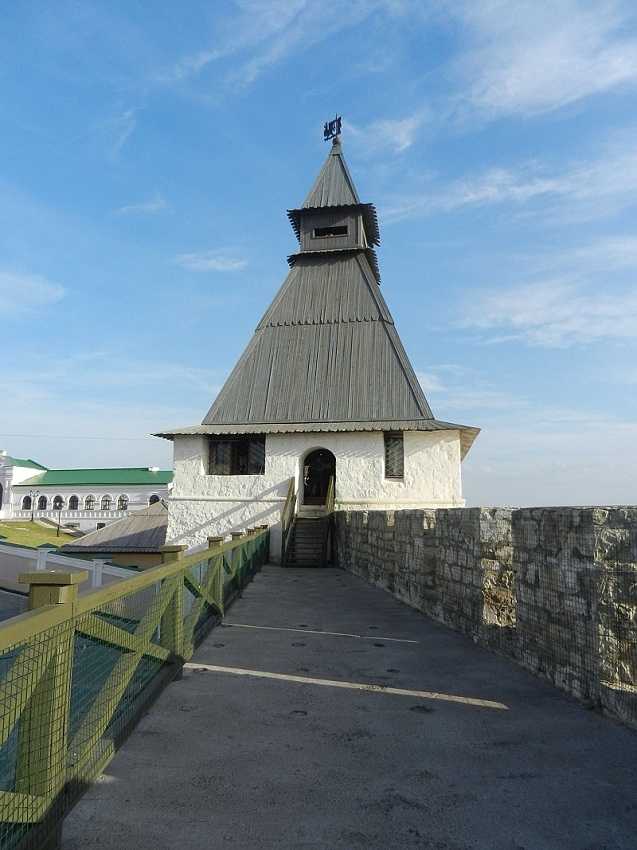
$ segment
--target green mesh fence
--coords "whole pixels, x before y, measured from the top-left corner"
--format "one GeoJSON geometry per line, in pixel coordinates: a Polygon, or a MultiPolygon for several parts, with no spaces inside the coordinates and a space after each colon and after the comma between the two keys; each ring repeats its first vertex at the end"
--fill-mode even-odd
{"type": "Polygon", "coordinates": [[[110,760],[116,748],[164,684],[172,678],[209,630],[221,619],[225,607],[269,557],[269,535],[266,528],[229,543],[154,569],[67,603],[44,606],[0,624],[0,848],[44,850],[56,847],[65,813],[110,760]]]}

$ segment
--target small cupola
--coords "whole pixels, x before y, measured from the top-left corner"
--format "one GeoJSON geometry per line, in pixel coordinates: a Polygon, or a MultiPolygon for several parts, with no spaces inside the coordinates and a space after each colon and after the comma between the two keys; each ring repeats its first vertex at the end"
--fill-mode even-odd
{"type": "Polygon", "coordinates": [[[288,211],[288,215],[300,245],[300,251],[288,258],[291,266],[295,264],[297,258],[303,255],[339,251],[365,251],[379,283],[378,265],[373,247],[380,243],[377,215],[373,205],[361,203],[343,155],[340,136],[333,138],[330,152],[302,206],[288,211]]]}

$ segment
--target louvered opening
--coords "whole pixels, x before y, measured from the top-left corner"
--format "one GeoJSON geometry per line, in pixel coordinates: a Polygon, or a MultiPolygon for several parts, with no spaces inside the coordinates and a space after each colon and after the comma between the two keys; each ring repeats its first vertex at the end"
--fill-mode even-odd
{"type": "Polygon", "coordinates": [[[385,479],[403,480],[404,476],[404,445],[402,432],[384,432],[385,461],[385,479]]]}

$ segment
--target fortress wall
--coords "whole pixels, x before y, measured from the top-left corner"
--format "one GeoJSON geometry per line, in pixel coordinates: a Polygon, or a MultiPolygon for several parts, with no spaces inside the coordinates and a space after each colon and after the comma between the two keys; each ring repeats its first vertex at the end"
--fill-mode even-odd
{"type": "Polygon", "coordinates": [[[579,699],[637,726],[637,507],[562,507],[554,508],[483,508],[393,511],[341,511],[335,516],[338,565],[384,588],[404,602],[487,647],[504,654],[579,699]]]}

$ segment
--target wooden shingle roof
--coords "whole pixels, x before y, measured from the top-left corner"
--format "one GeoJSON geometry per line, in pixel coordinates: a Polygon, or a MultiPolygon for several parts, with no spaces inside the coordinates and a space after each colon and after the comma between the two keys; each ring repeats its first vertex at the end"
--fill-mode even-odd
{"type": "MultiPolygon", "coordinates": [[[[479,429],[435,420],[401,342],[388,307],[379,289],[375,252],[363,242],[348,248],[328,248],[320,251],[302,250],[290,257],[292,269],[260,321],[251,340],[203,420],[201,426],[161,432],[158,436],[170,437],[181,434],[281,433],[291,431],[460,430],[464,454],[475,438],[479,429]]],[[[298,233],[303,214],[325,207],[356,208],[361,215],[374,207],[361,204],[343,157],[340,143],[335,143],[302,207],[289,213],[298,233]]]]}

